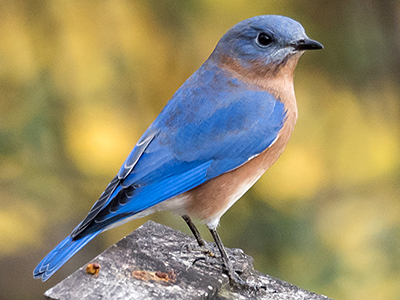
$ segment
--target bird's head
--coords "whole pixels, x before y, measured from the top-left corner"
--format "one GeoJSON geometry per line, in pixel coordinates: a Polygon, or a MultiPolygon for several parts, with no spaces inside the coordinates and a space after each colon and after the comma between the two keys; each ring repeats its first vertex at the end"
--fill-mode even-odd
{"type": "Polygon", "coordinates": [[[290,61],[293,70],[299,57],[306,50],[314,50],[323,48],[322,44],[312,39],[308,38],[302,25],[296,21],[288,17],[273,15],[264,15],[255,17],[242,21],[231,28],[221,39],[210,57],[226,64],[233,64],[245,70],[257,68],[260,72],[264,73],[274,70],[278,70],[290,61]]]}

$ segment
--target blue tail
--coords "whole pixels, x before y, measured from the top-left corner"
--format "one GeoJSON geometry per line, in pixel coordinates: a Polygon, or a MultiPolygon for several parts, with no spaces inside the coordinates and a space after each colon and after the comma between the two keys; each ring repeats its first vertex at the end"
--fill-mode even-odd
{"type": "Polygon", "coordinates": [[[81,238],[74,240],[70,235],[66,238],[47,255],[38,265],[35,269],[33,273],[34,278],[42,278],[43,282],[50,278],[52,275],[78,251],[102,231],[97,231],[81,238]]]}

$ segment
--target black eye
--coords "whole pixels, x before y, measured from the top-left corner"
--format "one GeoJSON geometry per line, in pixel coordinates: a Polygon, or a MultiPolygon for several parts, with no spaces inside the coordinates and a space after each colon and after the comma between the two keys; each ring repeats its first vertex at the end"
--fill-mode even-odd
{"type": "Polygon", "coordinates": [[[259,45],[261,46],[265,46],[269,45],[272,41],[272,37],[268,34],[264,32],[263,32],[258,35],[256,40],[259,45]]]}

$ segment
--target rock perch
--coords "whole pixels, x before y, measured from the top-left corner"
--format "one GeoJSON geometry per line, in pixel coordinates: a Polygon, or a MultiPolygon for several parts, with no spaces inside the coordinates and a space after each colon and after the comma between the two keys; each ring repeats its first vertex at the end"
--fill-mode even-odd
{"type": "Polygon", "coordinates": [[[222,262],[217,249],[214,244],[208,242],[208,249],[218,257],[213,256],[198,247],[194,238],[165,226],[149,221],[114,245],[109,248],[91,261],[96,269],[100,265],[100,270],[97,275],[90,275],[93,265],[86,265],[49,290],[45,292],[46,299],[111,299],[115,300],[152,299],[247,299],[325,300],[330,298],[309,292],[283,281],[271,277],[254,270],[251,256],[245,255],[241,249],[227,249],[229,255],[232,259],[235,270],[240,271],[242,278],[249,282],[260,284],[265,287],[258,291],[239,290],[230,286],[228,277],[224,274],[222,262]]]}

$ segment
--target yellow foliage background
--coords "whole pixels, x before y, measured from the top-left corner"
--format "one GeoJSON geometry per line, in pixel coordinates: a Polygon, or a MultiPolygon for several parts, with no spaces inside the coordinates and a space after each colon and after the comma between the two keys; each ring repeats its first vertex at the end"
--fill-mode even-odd
{"type": "MultiPolygon", "coordinates": [[[[400,134],[399,130],[400,36],[400,3],[388,0],[320,1],[315,0],[231,1],[126,1],[45,1],[18,0],[0,2],[0,266],[0,299],[37,299],[48,289],[148,219],[137,220],[102,235],[83,249],[45,284],[32,280],[32,270],[45,254],[67,235],[85,215],[124,160],[142,133],[154,119],[174,92],[206,59],[221,36],[233,25],[246,18],[262,14],[280,14],[290,16],[301,22],[310,36],[323,43],[326,50],[304,54],[295,73],[295,87],[299,109],[299,120],[289,145],[280,159],[240,201],[222,218],[220,233],[227,247],[241,247],[255,259],[255,267],[259,270],[307,289],[337,299],[400,299],[400,211],[399,166],[400,134]]],[[[164,212],[148,217],[188,233],[185,224],[177,217],[164,212]]],[[[206,229],[201,232],[209,239],[206,229]]]]}

